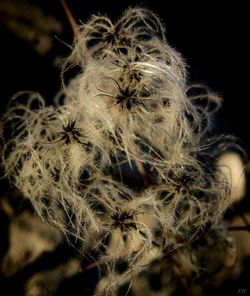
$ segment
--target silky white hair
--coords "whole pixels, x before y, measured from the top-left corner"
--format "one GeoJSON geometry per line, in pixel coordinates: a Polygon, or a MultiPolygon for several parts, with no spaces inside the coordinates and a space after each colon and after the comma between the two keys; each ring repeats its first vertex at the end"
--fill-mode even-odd
{"type": "Polygon", "coordinates": [[[48,107],[40,94],[29,92],[18,93],[12,100],[1,122],[2,162],[6,176],[12,181],[25,197],[29,199],[40,217],[47,220],[68,235],[73,235],[82,242],[82,250],[87,255],[90,250],[99,250],[101,261],[108,271],[110,282],[105,288],[110,292],[117,286],[126,281],[136,272],[141,270],[149,251],[156,248],[160,253],[178,246],[181,241],[189,241],[201,233],[207,226],[217,222],[229,204],[230,185],[221,173],[216,161],[219,154],[220,139],[208,139],[208,132],[212,125],[213,115],[221,105],[221,99],[201,85],[187,85],[185,64],[179,53],[166,42],[164,26],[155,14],[143,8],[129,8],[114,25],[109,18],[102,16],[92,16],[88,22],[79,27],[79,35],[75,40],[74,48],[63,69],[79,64],[83,70],[59,91],[62,102],[48,107]],[[124,181],[125,164],[129,167],[132,173],[136,172],[143,181],[143,186],[134,186],[124,181]],[[127,258],[129,270],[115,277],[115,263],[122,258],[127,258]],[[111,236],[110,242],[104,241],[111,236]]]}

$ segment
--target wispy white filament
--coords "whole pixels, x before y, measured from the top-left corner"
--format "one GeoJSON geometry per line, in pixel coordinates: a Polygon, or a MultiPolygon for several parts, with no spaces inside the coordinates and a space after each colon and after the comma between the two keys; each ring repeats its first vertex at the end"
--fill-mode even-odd
{"type": "MultiPolygon", "coordinates": [[[[75,47],[65,66],[76,64],[82,66],[82,72],[75,77],[60,92],[64,103],[57,102],[56,107],[47,107],[39,94],[23,93],[15,96],[1,122],[2,148],[2,161],[6,175],[31,202],[39,216],[47,219],[67,235],[73,235],[81,241],[84,252],[102,247],[100,257],[107,267],[111,281],[114,276],[115,262],[120,258],[126,258],[133,271],[142,266],[149,251],[155,248],[164,253],[168,247],[178,246],[179,241],[189,241],[209,225],[217,222],[229,203],[228,199],[230,186],[228,179],[221,173],[216,161],[219,154],[219,140],[209,139],[207,133],[211,127],[213,114],[221,104],[220,98],[199,85],[187,86],[185,65],[181,57],[166,41],[163,26],[156,15],[146,9],[135,8],[127,10],[119,21],[114,24],[107,17],[94,16],[85,24],[80,27],[80,35],[75,41],[75,47]],[[136,172],[143,184],[139,186],[132,186],[124,177],[129,167],[131,174],[136,172]],[[111,237],[110,242],[103,242],[106,237],[111,237]]],[[[118,285],[133,274],[125,272],[115,284],[118,285]]]]}

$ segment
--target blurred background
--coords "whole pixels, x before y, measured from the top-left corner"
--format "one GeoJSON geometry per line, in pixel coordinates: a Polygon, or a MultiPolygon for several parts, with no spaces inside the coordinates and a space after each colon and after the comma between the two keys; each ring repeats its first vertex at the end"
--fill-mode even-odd
{"type": "MultiPolygon", "coordinates": [[[[164,21],[166,28],[166,36],[169,43],[182,54],[188,66],[188,83],[202,83],[224,98],[223,107],[215,119],[214,132],[219,133],[229,133],[238,137],[249,155],[250,149],[249,125],[250,117],[248,105],[249,99],[249,20],[247,4],[231,2],[222,5],[219,1],[163,1],[157,0],[133,1],[67,0],[68,5],[78,23],[87,21],[91,14],[105,14],[115,20],[120,16],[123,10],[129,6],[141,5],[154,11],[164,21]]],[[[70,54],[70,49],[66,44],[73,44],[73,33],[59,0],[0,0],[0,38],[1,87],[0,114],[2,115],[11,96],[21,90],[31,90],[39,92],[45,97],[48,103],[52,103],[54,96],[61,87],[60,70],[62,59],[70,54]]],[[[61,235],[51,228],[48,229],[32,216],[32,211],[27,203],[22,200],[6,180],[1,179],[0,198],[0,295],[50,295],[54,295],[64,277],[70,280],[69,289],[85,282],[90,286],[82,295],[87,295],[95,284],[91,274],[85,277],[79,276],[80,261],[78,252],[64,244],[61,235]],[[41,286],[44,281],[38,279],[29,280],[36,269],[41,273],[51,268],[44,263],[50,261],[53,267],[59,268],[48,276],[57,288],[51,292],[42,287],[44,294],[35,289],[37,280],[41,286]],[[62,265],[59,264],[64,256],[68,261],[62,265]],[[40,247],[34,251],[32,246],[37,243],[40,247]]],[[[221,285],[218,289],[218,295],[226,291],[228,296],[237,294],[242,288],[244,295],[250,295],[250,284],[247,280],[250,269],[250,231],[240,231],[231,233],[236,240],[239,255],[243,258],[234,282],[221,285]]],[[[225,215],[227,222],[237,226],[246,224],[241,217],[242,212],[250,219],[249,187],[245,192],[225,215]]],[[[248,179],[250,167],[248,163],[246,170],[248,179]]]]}

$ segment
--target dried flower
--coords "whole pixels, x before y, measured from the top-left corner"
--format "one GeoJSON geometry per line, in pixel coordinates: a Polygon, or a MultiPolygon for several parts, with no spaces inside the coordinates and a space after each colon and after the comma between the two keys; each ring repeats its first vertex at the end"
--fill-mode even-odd
{"type": "Polygon", "coordinates": [[[211,139],[207,135],[211,127],[213,114],[221,106],[221,98],[199,85],[187,86],[185,65],[181,57],[166,41],[163,26],[156,15],[144,9],[134,8],[127,10],[119,21],[114,24],[107,17],[94,16],[79,28],[79,34],[75,41],[75,47],[64,68],[70,63],[80,65],[83,69],[60,93],[63,97],[63,105],[46,107],[43,99],[38,94],[24,93],[14,97],[1,123],[3,146],[2,160],[6,176],[12,180],[26,198],[30,200],[39,216],[48,220],[68,235],[72,235],[81,241],[85,253],[92,249],[98,250],[101,261],[108,271],[109,283],[104,287],[108,291],[114,291],[116,287],[124,283],[160,254],[165,254],[169,248],[176,247],[182,242],[187,244],[220,220],[222,214],[229,205],[230,184],[219,168],[217,161],[219,155],[227,146],[223,138],[211,139]],[[115,274],[115,265],[121,258],[127,260],[129,268],[120,274],[115,274]],[[132,183],[127,175],[137,175],[142,182],[132,183]],[[153,250],[155,255],[149,260],[147,254],[153,250]],[[23,103],[19,102],[24,97],[27,101],[23,103]],[[11,137],[5,136],[10,129],[11,137]]]}

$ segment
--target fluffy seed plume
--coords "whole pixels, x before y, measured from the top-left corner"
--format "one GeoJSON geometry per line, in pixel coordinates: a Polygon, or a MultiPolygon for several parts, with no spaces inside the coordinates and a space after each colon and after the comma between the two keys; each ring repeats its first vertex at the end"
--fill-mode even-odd
{"type": "Polygon", "coordinates": [[[44,99],[38,94],[27,92],[17,94],[11,101],[8,109],[1,122],[2,162],[6,176],[13,182],[23,195],[30,200],[37,214],[59,228],[68,236],[73,236],[82,242],[82,251],[87,255],[95,249],[99,254],[99,266],[104,267],[108,275],[108,283],[101,288],[111,293],[159,255],[163,256],[168,250],[190,242],[218,222],[229,203],[230,184],[221,172],[217,161],[221,151],[232,145],[234,141],[225,141],[221,138],[208,138],[214,114],[221,105],[221,99],[201,85],[187,85],[185,63],[178,52],[171,48],[166,39],[164,26],[155,14],[143,8],[129,8],[115,24],[105,16],[92,16],[89,21],[79,27],[73,51],[64,68],[78,64],[82,67],[82,72],[75,77],[60,92],[64,102],[55,106],[46,106],[44,99]],[[126,260],[128,269],[115,276],[116,263],[121,259],[126,260]],[[149,252],[155,252],[149,261],[147,256],[149,252]]]}

